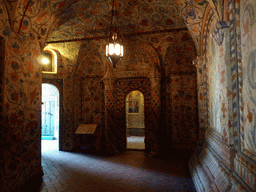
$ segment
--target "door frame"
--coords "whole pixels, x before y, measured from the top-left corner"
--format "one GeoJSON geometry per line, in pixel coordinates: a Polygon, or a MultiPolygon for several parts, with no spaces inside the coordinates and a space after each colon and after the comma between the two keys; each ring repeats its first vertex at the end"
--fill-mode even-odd
{"type": "Polygon", "coordinates": [[[145,128],[145,152],[147,153],[151,151],[150,141],[150,137],[151,137],[153,133],[151,127],[150,115],[151,97],[151,83],[149,78],[145,77],[131,77],[133,78],[127,77],[129,78],[121,78],[116,80],[115,87],[115,94],[116,104],[115,109],[116,115],[115,130],[114,128],[116,141],[117,150],[120,151],[125,151],[127,147],[126,126],[126,98],[129,93],[136,90],[141,92],[143,94],[144,98],[144,112],[145,120],[144,118],[145,128]]]}

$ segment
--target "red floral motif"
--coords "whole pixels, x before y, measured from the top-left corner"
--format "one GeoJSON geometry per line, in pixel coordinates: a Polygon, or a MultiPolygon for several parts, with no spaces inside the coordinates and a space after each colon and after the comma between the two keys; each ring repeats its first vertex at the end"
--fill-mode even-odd
{"type": "Polygon", "coordinates": [[[225,81],[225,70],[224,70],[220,72],[221,77],[220,82],[222,85],[225,81]]]}
{"type": "Polygon", "coordinates": [[[65,1],[63,2],[61,2],[58,6],[59,9],[65,7],[66,3],[65,1]]]}
{"type": "Polygon", "coordinates": [[[221,110],[223,114],[223,118],[227,117],[225,116],[225,112],[227,112],[227,108],[225,107],[225,103],[222,103],[222,107],[221,110]]]}
{"type": "Polygon", "coordinates": [[[5,104],[5,108],[7,111],[10,107],[10,104],[8,103],[5,104]]]}
{"type": "Polygon", "coordinates": [[[169,19],[167,19],[166,22],[166,24],[171,25],[175,24],[174,23],[173,20],[169,19]]]}
{"type": "Polygon", "coordinates": [[[36,90],[37,92],[36,87],[30,94],[30,104],[32,104],[35,99],[36,95],[36,90]]]}
{"type": "Polygon", "coordinates": [[[49,14],[47,11],[44,12],[38,15],[36,20],[38,21],[36,22],[42,22],[45,17],[49,14]]]}
{"type": "Polygon", "coordinates": [[[18,102],[19,98],[19,96],[18,92],[14,91],[11,93],[11,99],[14,101],[18,102]]]}
{"type": "Polygon", "coordinates": [[[89,110],[91,109],[88,108],[84,109],[85,114],[86,113],[89,113],[91,111],[89,110]]]}
{"type": "Polygon", "coordinates": [[[149,22],[148,24],[149,21],[146,19],[144,19],[139,23],[143,26],[149,26],[149,22]]]}
{"type": "Polygon", "coordinates": [[[27,66],[26,64],[26,70],[28,71],[32,74],[34,74],[34,66],[32,62],[28,61],[26,62],[27,66]]]}
{"type": "Polygon", "coordinates": [[[36,120],[32,121],[26,124],[25,126],[25,130],[26,132],[30,132],[30,134],[34,133],[37,128],[37,124],[38,125],[36,121],[34,121],[36,120]]]}
{"type": "Polygon", "coordinates": [[[191,47],[186,47],[185,50],[186,48],[186,52],[192,52],[194,49],[191,47]]]}
{"type": "Polygon", "coordinates": [[[248,109],[248,113],[247,118],[249,121],[249,123],[252,123],[253,118],[253,114],[250,110],[249,105],[247,107],[248,109]]]}
{"type": "MultiPolygon", "coordinates": [[[[175,50],[178,54],[179,53],[183,52],[183,47],[176,47],[175,50]]],[[[182,59],[181,57],[180,59],[182,59]]]]}
{"type": "Polygon", "coordinates": [[[98,11],[96,10],[94,10],[90,13],[93,15],[97,15],[98,13],[98,11]]]}
{"type": "Polygon", "coordinates": [[[169,42],[174,42],[174,38],[169,36],[169,37],[166,38],[166,41],[169,42]]]}
{"type": "Polygon", "coordinates": [[[9,119],[10,125],[17,126],[15,125],[20,126],[22,122],[23,121],[19,120],[19,117],[16,112],[14,112],[10,114],[9,119]]]}
{"type": "Polygon", "coordinates": [[[16,72],[12,72],[11,75],[11,79],[13,82],[17,82],[18,78],[18,76],[16,72]]]}
{"type": "Polygon", "coordinates": [[[156,49],[159,53],[162,52],[162,47],[160,46],[159,45],[156,49]]]}
{"type": "Polygon", "coordinates": [[[30,117],[32,120],[35,116],[35,114],[34,113],[30,113],[30,117]]]}
{"type": "Polygon", "coordinates": [[[249,33],[250,29],[250,22],[248,17],[244,23],[243,21],[243,25],[242,23],[244,32],[242,35],[243,37],[247,35],[249,33]]]}
{"type": "Polygon", "coordinates": [[[69,86],[71,82],[69,80],[68,82],[67,80],[66,85],[69,86]]]}

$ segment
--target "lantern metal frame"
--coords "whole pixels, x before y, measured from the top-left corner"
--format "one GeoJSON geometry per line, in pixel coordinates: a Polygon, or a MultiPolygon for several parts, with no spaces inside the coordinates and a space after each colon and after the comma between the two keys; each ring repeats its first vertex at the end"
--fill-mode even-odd
{"type": "Polygon", "coordinates": [[[116,4],[115,0],[113,0],[112,11],[111,23],[110,28],[110,37],[109,42],[106,46],[106,55],[109,59],[113,66],[113,68],[115,68],[117,63],[118,63],[123,56],[124,52],[123,46],[120,41],[121,40],[117,40],[118,36],[118,32],[117,28],[115,24],[116,23],[118,19],[116,15],[116,21],[113,25],[114,14],[114,10],[115,11],[117,15],[117,10],[115,4],[116,4]]]}

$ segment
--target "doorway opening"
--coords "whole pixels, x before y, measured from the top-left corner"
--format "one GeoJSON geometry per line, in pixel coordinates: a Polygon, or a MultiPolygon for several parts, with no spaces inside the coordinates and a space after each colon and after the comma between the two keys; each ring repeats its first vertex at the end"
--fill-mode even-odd
{"type": "Polygon", "coordinates": [[[41,135],[42,147],[42,151],[54,150],[58,150],[59,148],[59,141],[58,143],[59,137],[59,91],[57,87],[51,84],[46,83],[42,83],[42,99],[41,120],[41,135]]]}
{"type": "Polygon", "coordinates": [[[144,98],[143,94],[139,91],[132,91],[127,95],[126,100],[126,133],[127,143],[126,147],[127,149],[140,150],[145,150],[145,124],[144,103],[144,98]]]}

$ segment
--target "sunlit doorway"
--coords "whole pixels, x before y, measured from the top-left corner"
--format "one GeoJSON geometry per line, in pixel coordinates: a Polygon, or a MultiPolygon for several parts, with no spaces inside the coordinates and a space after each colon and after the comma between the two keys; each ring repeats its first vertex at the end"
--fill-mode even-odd
{"type": "Polygon", "coordinates": [[[50,150],[55,150],[59,149],[58,141],[59,137],[59,91],[57,87],[51,84],[46,83],[42,83],[42,98],[41,119],[41,130],[42,148],[42,152],[50,150]]]}
{"type": "Polygon", "coordinates": [[[144,98],[143,94],[139,91],[132,91],[127,95],[126,100],[126,127],[127,145],[127,149],[141,150],[145,150],[145,124],[144,103],[144,98]]]}

